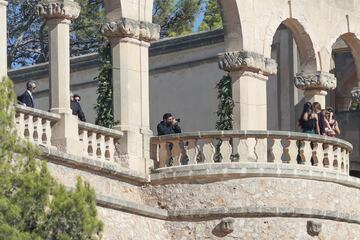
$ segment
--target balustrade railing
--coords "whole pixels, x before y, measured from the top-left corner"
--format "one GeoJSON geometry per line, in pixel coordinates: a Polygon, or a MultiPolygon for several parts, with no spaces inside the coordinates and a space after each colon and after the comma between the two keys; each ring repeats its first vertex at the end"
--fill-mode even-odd
{"type": "Polygon", "coordinates": [[[43,111],[41,110],[30,108],[20,105],[16,105],[16,113],[15,117],[17,133],[20,138],[26,139],[33,143],[38,144],[44,145],[51,148],[51,140],[52,134],[51,127],[60,119],[60,115],[43,111]]]}
{"type": "Polygon", "coordinates": [[[120,157],[119,154],[119,139],[123,136],[122,132],[91,124],[83,122],[79,122],[79,139],[82,144],[83,152],[83,156],[94,159],[118,162],[120,157]]]}
{"type": "Polygon", "coordinates": [[[349,155],[352,150],[352,145],[349,143],[340,139],[310,134],[292,132],[272,131],[218,131],[214,132],[206,132],[178,134],[156,137],[151,138],[151,157],[154,161],[155,168],[196,164],[236,162],[278,163],[287,164],[301,164],[334,170],[345,173],[349,172],[349,155]]]}

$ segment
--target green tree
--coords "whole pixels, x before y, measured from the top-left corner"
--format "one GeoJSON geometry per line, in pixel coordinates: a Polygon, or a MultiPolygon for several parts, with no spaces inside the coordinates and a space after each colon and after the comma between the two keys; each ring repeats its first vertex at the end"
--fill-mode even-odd
{"type": "Polygon", "coordinates": [[[101,232],[103,225],[96,217],[96,213],[95,194],[88,184],[84,184],[79,178],[75,191],[66,190],[63,186],[55,182],[48,172],[46,162],[39,160],[39,150],[28,142],[20,140],[16,136],[16,132],[14,126],[14,111],[15,95],[11,80],[5,78],[0,83],[0,204],[0,239],[23,240],[45,240],[97,239],[101,232]]]}
{"type": "Polygon", "coordinates": [[[203,0],[155,0],[153,8],[153,22],[160,25],[161,29],[160,34],[161,37],[171,37],[188,34],[192,32],[196,18],[201,12],[202,8],[201,7],[203,0]]]}
{"type": "MultiPolygon", "coordinates": [[[[16,67],[34,64],[44,62],[48,60],[48,37],[47,28],[45,22],[37,13],[35,7],[41,0],[13,0],[9,1],[7,23],[9,27],[8,30],[8,67],[16,67]]],[[[77,0],[81,8],[80,16],[71,24],[70,37],[70,50],[71,56],[75,56],[89,53],[96,52],[100,44],[99,38],[100,34],[99,30],[101,25],[104,21],[104,13],[102,1],[92,0],[77,0]]]]}
{"type": "Polygon", "coordinates": [[[204,16],[204,18],[200,26],[199,30],[202,31],[209,31],[222,28],[223,27],[221,13],[220,9],[218,5],[217,0],[206,0],[206,6],[204,16]]]}

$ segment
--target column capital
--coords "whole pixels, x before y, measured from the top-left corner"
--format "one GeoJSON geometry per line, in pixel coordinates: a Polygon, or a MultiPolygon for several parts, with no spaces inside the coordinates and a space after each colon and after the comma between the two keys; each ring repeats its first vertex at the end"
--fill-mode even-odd
{"type": "Polygon", "coordinates": [[[0,0],[0,6],[7,6],[8,4],[8,2],[4,0],[0,0]]]}
{"type": "Polygon", "coordinates": [[[109,38],[133,38],[137,40],[148,42],[155,41],[160,38],[160,26],[149,22],[139,21],[128,18],[122,18],[116,21],[108,22],[103,25],[101,30],[103,34],[109,38]]]}
{"type": "Polygon", "coordinates": [[[351,91],[351,95],[352,103],[359,104],[360,104],[360,87],[356,87],[351,91]]]}
{"type": "Polygon", "coordinates": [[[294,78],[294,83],[297,88],[304,90],[322,90],[326,91],[335,89],[337,85],[337,81],[334,75],[326,72],[317,71],[315,72],[304,72],[296,74],[294,78]]]}
{"type": "Polygon", "coordinates": [[[75,19],[79,16],[80,12],[80,5],[72,0],[45,0],[40,2],[37,6],[38,12],[38,14],[47,20],[48,19],[65,19],[70,20],[75,19]]]}
{"type": "Polygon", "coordinates": [[[273,75],[277,73],[277,64],[274,59],[266,58],[261,54],[253,52],[242,50],[239,51],[227,52],[219,54],[218,57],[219,68],[223,70],[228,72],[243,71],[248,71],[256,73],[261,73],[266,76],[273,75]]]}

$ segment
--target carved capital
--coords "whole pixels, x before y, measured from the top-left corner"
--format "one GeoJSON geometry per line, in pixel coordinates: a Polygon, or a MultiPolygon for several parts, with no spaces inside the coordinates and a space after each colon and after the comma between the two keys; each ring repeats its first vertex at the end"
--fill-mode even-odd
{"type": "Polygon", "coordinates": [[[355,87],[351,92],[352,103],[356,104],[360,104],[360,87],[355,87]]]}
{"type": "Polygon", "coordinates": [[[127,18],[123,18],[117,21],[105,23],[102,28],[102,33],[106,36],[110,38],[125,38],[127,37],[136,39],[142,41],[150,42],[151,41],[158,40],[160,36],[160,26],[156,24],[149,23],[149,22],[138,21],[131,19],[127,18]]]}
{"type": "Polygon", "coordinates": [[[262,55],[254,52],[250,52],[242,50],[240,51],[229,52],[223,53],[218,55],[219,61],[219,68],[223,70],[228,72],[241,71],[248,71],[257,73],[261,73],[266,76],[273,75],[277,73],[277,65],[276,61],[272,59],[266,58],[262,55]]]}
{"type": "Polygon", "coordinates": [[[319,71],[316,72],[308,73],[307,72],[303,73],[299,73],[295,75],[294,82],[295,86],[300,89],[305,90],[333,90],[337,87],[337,83],[336,79],[333,74],[328,73],[319,71]]]}
{"type": "Polygon", "coordinates": [[[66,19],[70,20],[75,19],[79,16],[80,12],[80,8],[79,4],[71,0],[47,0],[40,2],[37,6],[38,14],[46,19],[54,19],[52,18],[66,19]]]}

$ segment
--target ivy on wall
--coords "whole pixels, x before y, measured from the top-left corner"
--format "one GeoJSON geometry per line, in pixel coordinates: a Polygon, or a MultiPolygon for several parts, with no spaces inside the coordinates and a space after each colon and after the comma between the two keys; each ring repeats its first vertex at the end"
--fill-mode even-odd
{"type": "Polygon", "coordinates": [[[232,119],[233,121],[232,115],[234,104],[232,97],[232,84],[231,79],[229,75],[225,75],[217,84],[216,86],[218,93],[217,97],[218,101],[218,105],[217,116],[218,118],[216,124],[216,129],[219,130],[232,130],[232,119]]]}

